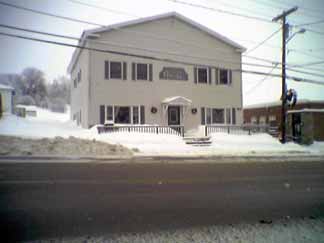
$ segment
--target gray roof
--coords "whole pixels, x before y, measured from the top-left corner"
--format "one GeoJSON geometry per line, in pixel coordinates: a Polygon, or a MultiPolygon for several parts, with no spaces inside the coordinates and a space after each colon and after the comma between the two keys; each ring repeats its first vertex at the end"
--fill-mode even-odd
{"type": "MultiPolygon", "coordinates": [[[[172,17],[174,17],[183,21],[209,34],[217,39],[222,41],[227,44],[235,48],[240,52],[245,52],[246,48],[224,36],[196,22],[191,19],[184,16],[176,12],[170,12],[162,14],[148,17],[140,18],[133,20],[123,22],[107,26],[84,31],[81,36],[81,40],[79,44],[84,47],[87,36],[96,34],[102,32],[114,30],[121,28],[139,24],[143,23],[157,20],[172,17]]],[[[81,51],[78,47],[74,52],[71,60],[68,67],[69,74],[72,70],[74,65],[78,58],[81,51]]]]}
{"type": "Polygon", "coordinates": [[[14,88],[8,85],[0,84],[0,89],[3,90],[14,90],[14,88]]]}
{"type": "MultiPolygon", "coordinates": [[[[274,107],[279,106],[283,103],[280,101],[274,101],[272,102],[261,103],[250,105],[244,106],[243,109],[250,109],[261,108],[274,107]]],[[[297,104],[306,104],[315,103],[319,103],[324,105],[324,100],[317,100],[301,99],[302,100],[297,100],[297,104]]]]}

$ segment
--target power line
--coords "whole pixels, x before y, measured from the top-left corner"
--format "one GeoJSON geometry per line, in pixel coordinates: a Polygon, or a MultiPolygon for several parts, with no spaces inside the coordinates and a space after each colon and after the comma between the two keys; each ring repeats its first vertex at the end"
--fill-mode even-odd
{"type": "Polygon", "coordinates": [[[105,7],[99,6],[92,4],[91,4],[76,0],[66,0],[68,1],[72,3],[73,3],[89,7],[98,9],[104,11],[113,13],[117,14],[122,15],[133,17],[142,17],[134,14],[133,14],[117,10],[111,9],[105,7]]]}
{"type": "MultiPolygon", "coordinates": [[[[266,67],[266,68],[271,67],[273,66],[264,65],[255,63],[251,63],[239,62],[229,61],[223,58],[224,59],[219,59],[207,57],[189,55],[175,52],[167,52],[154,49],[150,49],[138,47],[130,45],[124,45],[117,43],[104,41],[90,40],[91,42],[101,44],[115,46],[126,48],[136,49],[141,50],[160,53],[177,56],[194,58],[201,59],[216,61],[221,61],[225,63],[236,64],[242,64],[250,66],[262,67],[266,67]]],[[[65,38],[77,41],[81,41],[82,39],[72,36],[63,35],[59,34],[55,34],[47,32],[40,31],[23,28],[8,25],[0,24],[0,27],[12,29],[21,31],[50,36],[54,37],[65,38]]]]}
{"type": "Polygon", "coordinates": [[[267,74],[265,77],[258,81],[256,85],[255,85],[247,91],[244,94],[246,95],[250,93],[263,83],[264,83],[265,80],[267,80],[274,70],[277,66],[279,64],[276,64],[267,74]]]}
{"type": "MultiPolygon", "coordinates": [[[[102,27],[106,27],[107,26],[103,25],[96,23],[84,21],[79,19],[62,16],[49,13],[42,11],[40,11],[16,5],[7,3],[0,1],[0,4],[11,7],[40,14],[49,16],[66,20],[81,23],[85,24],[84,23],[98,26],[102,27]]],[[[119,28],[113,28],[116,30],[133,33],[137,33],[142,35],[140,36],[145,36],[149,38],[163,40],[172,41],[181,44],[191,45],[200,48],[202,47],[197,45],[196,44],[184,42],[182,41],[165,38],[157,37],[153,35],[142,32],[135,31],[123,30],[119,28]]],[[[257,60],[257,59],[261,60],[262,59],[260,58],[245,55],[243,56],[251,58],[257,60]]],[[[270,60],[263,59],[262,60],[271,63],[278,63],[270,60]]],[[[260,65],[258,66],[265,67],[270,67],[268,66],[264,66],[260,65]]]]}
{"type": "MultiPolygon", "coordinates": [[[[93,25],[101,27],[105,27],[107,26],[101,24],[92,22],[84,21],[79,19],[67,17],[46,12],[33,9],[24,7],[1,1],[0,0],[0,4],[10,7],[26,11],[28,11],[39,14],[47,16],[53,17],[70,21],[85,24],[93,25]]],[[[201,48],[201,45],[199,45],[192,43],[176,40],[169,39],[164,37],[158,37],[155,35],[147,34],[147,33],[129,30],[125,30],[118,28],[113,28],[116,30],[122,31],[122,32],[139,34],[144,37],[149,38],[161,40],[172,41],[180,44],[184,44],[194,46],[200,48],[201,48]]]]}
{"type": "Polygon", "coordinates": [[[300,27],[307,26],[311,25],[324,23],[324,22],[323,18],[322,20],[315,21],[302,24],[294,25],[296,27],[300,27]]]}
{"type": "MultiPolygon", "coordinates": [[[[0,35],[16,38],[51,44],[82,49],[93,51],[113,54],[117,55],[134,57],[139,58],[150,60],[165,62],[174,63],[192,66],[208,66],[217,68],[219,67],[209,65],[205,65],[189,62],[179,61],[168,58],[162,58],[144,55],[135,54],[104,49],[94,48],[87,47],[78,45],[61,42],[30,37],[14,34],[4,33],[6,32],[0,32],[0,35]]],[[[301,82],[305,82],[324,85],[324,82],[296,77],[292,76],[287,76],[288,79],[291,79],[295,81],[301,82]]],[[[237,69],[233,69],[233,71],[246,73],[258,75],[267,75],[267,73],[257,71],[249,70],[237,69]]],[[[271,76],[277,77],[281,77],[281,75],[272,74],[271,76]]]]}
{"type": "Polygon", "coordinates": [[[225,14],[227,14],[240,17],[256,20],[268,23],[274,23],[270,20],[265,18],[254,16],[237,13],[225,10],[222,9],[209,7],[202,5],[191,3],[179,0],[167,0],[169,1],[180,4],[189,6],[203,9],[211,11],[219,12],[225,14]]]}
{"type": "Polygon", "coordinates": [[[306,63],[302,64],[292,65],[292,67],[300,67],[311,66],[315,65],[324,64],[324,61],[317,61],[319,62],[314,62],[306,63]]]}
{"type": "Polygon", "coordinates": [[[277,30],[267,37],[262,41],[252,48],[248,50],[245,52],[246,54],[251,52],[255,50],[266,42],[279,32],[281,29],[280,27],[278,30],[277,30]]]}
{"type": "Polygon", "coordinates": [[[85,24],[102,27],[106,27],[105,26],[97,23],[86,21],[81,20],[73,18],[60,15],[58,15],[42,11],[29,8],[20,6],[14,4],[8,3],[1,1],[0,0],[0,4],[5,6],[14,8],[31,12],[47,16],[63,19],[79,23],[85,24]]]}
{"type": "MultiPolygon", "coordinates": [[[[200,59],[215,61],[221,61],[226,63],[237,64],[241,64],[251,66],[260,67],[264,67],[277,68],[277,65],[281,64],[279,63],[281,62],[271,62],[276,65],[275,66],[271,66],[254,63],[236,62],[231,61],[227,61],[224,59],[220,60],[220,59],[213,58],[200,56],[195,56],[181,53],[173,52],[167,52],[154,49],[150,49],[138,47],[131,45],[124,45],[117,43],[104,41],[90,40],[91,42],[101,44],[121,47],[141,50],[160,53],[170,55],[200,59]]],[[[81,42],[79,41],[83,40],[77,37],[59,34],[57,34],[46,32],[30,29],[23,28],[15,26],[0,24],[0,27],[17,30],[27,32],[55,37],[69,39],[77,41],[81,42]]],[[[287,70],[320,77],[324,77],[324,75],[323,75],[316,73],[312,73],[291,68],[287,68],[287,70]]],[[[266,59],[249,56],[249,58],[270,62],[266,59]]]]}

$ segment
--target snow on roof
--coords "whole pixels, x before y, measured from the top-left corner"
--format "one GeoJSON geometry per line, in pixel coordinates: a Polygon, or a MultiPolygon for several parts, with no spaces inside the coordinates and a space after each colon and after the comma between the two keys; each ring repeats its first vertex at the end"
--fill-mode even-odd
{"type": "MultiPolygon", "coordinates": [[[[80,46],[84,46],[87,37],[92,36],[98,33],[108,31],[115,30],[121,28],[148,22],[166,18],[174,17],[183,21],[209,34],[215,38],[222,41],[227,44],[235,48],[240,52],[245,52],[246,48],[224,36],[204,26],[199,23],[176,12],[170,12],[162,14],[146,17],[123,22],[102,27],[84,31],[81,36],[80,46]]],[[[77,48],[74,52],[71,60],[68,67],[68,72],[71,73],[73,67],[79,56],[81,49],[77,48]]]]}
{"type": "Polygon", "coordinates": [[[306,109],[295,110],[291,110],[287,112],[290,113],[298,113],[311,112],[320,113],[324,113],[324,109],[312,109],[304,108],[306,109]]]}
{"type": "Polygon", "coordinates": [[[176,97],[171,97],[165,98],[162,102],[162,104],[173,105],[191,105],[192,103],[192,101],[191,100],[181,96],[174,96],[176,97]]]}
{"type": "MultiPolygon", "coordinates": [[[[279,101],[267,102],[244,106],[244,109],[264,108],[279,106],[281,106],[282,103],[281,100],[279,101]]],[[[324,106],[324,100],[316,100],[300,99],[302,100],[297,100],[297,104],[301,104],[318,103],[322,103],[324,106]]]]}
{"type": "Polygon", "coordinates": [[[0,89],[3,90],[14,90],[14,88],[8,85],[0,84],[0,89]]]}

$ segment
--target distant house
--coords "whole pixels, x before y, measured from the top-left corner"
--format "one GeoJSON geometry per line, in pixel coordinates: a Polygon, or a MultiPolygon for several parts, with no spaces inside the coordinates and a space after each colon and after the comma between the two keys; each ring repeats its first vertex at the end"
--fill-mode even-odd
{"type": "Polygon", "coordinates": [[[96,124],[122,124],[137,125],[141,124],[174,125],[181,125],[186,130],[209,124],[243,124],[241,58],[245,48],[223,36],[180,14],[172,12],[95,29],[84,31],[79,44],[88,49],[76,49],[68,68],[71,78],[71,118],[86,128],[90,127],[96,124]],[[102,50],[114,51],[114,53],[108,53],[102,50]],[[120,54],[121,51],[130,55],[120,54]]]}
{"type": "Polygon", "coordinates": [[[4,114],[9,114],[13,113],[13,102],[14,88],[10,86],[6,85],[0,84],[0,117],[4,114]]]}
{"type": "MultiPolygon", "coordinates": [[[[257,104],[244,107],[244,123],[261,124],[268,124],[272,126],[280,127],[281,117],[281,101],[275,101],[277,102],[263,103],[257,104]]],[[[324,100],[309,100],[303,99],[298,101],[294,108],[288,108],[288,112],[289,111],[308,109],[324,109],[324,100]]]]}

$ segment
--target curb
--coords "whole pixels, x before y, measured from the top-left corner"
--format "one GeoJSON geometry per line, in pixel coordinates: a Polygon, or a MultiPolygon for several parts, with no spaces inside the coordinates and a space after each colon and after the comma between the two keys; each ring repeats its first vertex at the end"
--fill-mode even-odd
{"type": "Polygon", "coordinates": [[[0,156],[0,163],[4,163],[8,162],[15,163],[44,163],[48,162],[63,163],[67,162],[84,163],[91,163],[95,162],[100,163],[181,163],[185,162],[192,163],[228,163],[251,162],[253,163],[260,162],[264,163],[269,162],[304,162],[308,161],[319,162],[324,162],[324,155],[316,155],[302,154],[300,155],[288,155],[284,156],[280,155],[268,156],[263,155],[247,156],[223,156],[219,155],[215,156],[190,156],[168,155],[147,155],[123,156],[95,157],[88,157],[66,156],[0,156]]]}

